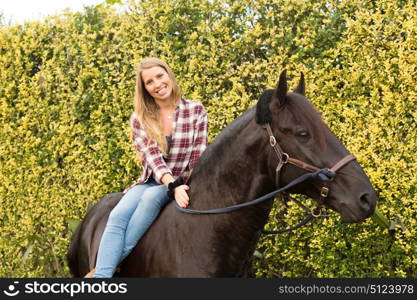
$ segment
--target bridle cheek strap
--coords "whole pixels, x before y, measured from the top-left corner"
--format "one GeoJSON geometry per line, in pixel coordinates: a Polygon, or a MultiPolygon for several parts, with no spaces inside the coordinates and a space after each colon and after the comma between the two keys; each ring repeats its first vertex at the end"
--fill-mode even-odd
{"type": "Polygon", "coordinates": [[[269,139],[270,144],[277,156],[278,160],[278,164],[276,170],[276,183],[278,187],[279,173],[283,166],[288,163],[311,172],[315,172],[320,170],[324,171],[318,174],[318,179],[321,179],[324,183],[320,190],[320,196],[319,205],[324,204],[325,200],[328,196],[329,192],[329,188],[327,185],[328,182],[333,180],[336,175],[336,172],[345,166],[352,161],[357,159],[351,154],[349,154],[336,163],[334,166],[329,169],[322,169],[297,159],[292,158],[286,153],[282,149],[277,142],[275,137],[269,124],[265,124],[263,127],[267,132],[269,139]]]}

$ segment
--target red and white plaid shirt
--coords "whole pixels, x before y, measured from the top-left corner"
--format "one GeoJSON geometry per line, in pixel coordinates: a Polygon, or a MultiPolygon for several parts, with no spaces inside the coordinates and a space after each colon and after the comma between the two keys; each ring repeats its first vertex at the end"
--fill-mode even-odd
{"type": "Polygon", "coordinates": [[[167,159],[165,160],[155,141],[148,138],[146,133],[141,124],[136,113],[132,113],[130,120],[130,124],[133,135],[133,141],[135,148],[142,154],[142,162],[143,172],[135,184],[146,182],[149,178],[152,175],[158,183],[162,183],[161,179],[164,174],[169,173],[176,179],[180,176],[185,180],[187,179],[196,163],[207,146],[208,134],[207,130],[208,126],[207,112],[202,104],[181,98],[179,105],[176,109],[175,118],[173,125],[173,129],[172,140],[167,159]]]}

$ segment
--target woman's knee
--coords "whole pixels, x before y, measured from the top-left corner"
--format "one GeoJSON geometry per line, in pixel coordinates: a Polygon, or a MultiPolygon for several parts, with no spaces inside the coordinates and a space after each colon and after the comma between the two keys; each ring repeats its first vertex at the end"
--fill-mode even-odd
{"type": "Polygon", "coordinates": [[[113,224],[127,224],[129,221],[131,216],[135,210],[138,204],[139,200],[143,193],[145,189],[137,188],[136,186],[126,193],[119,202],[112,210],[109,216],[108,223],[113,224]]]}
{"type": "Polygon", "coordinates": [[[153,187],[145,191],[143,195],[141,200],[140,205],[143,209],[161,209],[167,201],[168,198],[167,193],[168,189],[164,186],[163,185],[159,186],[153,187]]]}
{"type": "Polygon", "coordinates": [[[123,227],[126,227],[129,221],[129,217],[131,216],[126,209],[120,208],[116,208],[116,207],[110,212],[109,217],[107,223],[107,225],[119,225],[123,227]]]}

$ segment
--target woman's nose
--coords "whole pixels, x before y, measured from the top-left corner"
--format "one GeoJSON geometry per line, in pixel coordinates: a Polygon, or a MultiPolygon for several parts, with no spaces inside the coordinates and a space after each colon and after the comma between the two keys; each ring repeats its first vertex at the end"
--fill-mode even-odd
{"type": "Polygon", "coordinates": [[[155,88],[159,88],[161,85],[161,81],[157,80],[155,80],[155,88]]]}

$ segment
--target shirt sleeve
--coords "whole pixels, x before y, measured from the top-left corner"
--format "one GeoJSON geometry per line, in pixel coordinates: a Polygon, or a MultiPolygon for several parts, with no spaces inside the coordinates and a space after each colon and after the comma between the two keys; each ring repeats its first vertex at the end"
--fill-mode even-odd
{"type": "Polygon", "coordinates": [[[195,136],[189,164],[189,169],[192,170],[196,164],[198,160],[206,148],[208,141],[208,119],[206,110],[203,108],[201,112],[195,125],[195,130],[196,134],[195,136]]]}
{"type": "Polygon", "coordinates": [[[156,143],[154,140],[148,138],[146,133],[142,127],[140,123],[137,114],[133,113],[130,119],[130,127],[131,125],[133,143],[137,151],[139,151],[142,156],[143,161],[146,161],[146,164],[152,169],[155,180],[160,184],[162,184],[161,179],[164,174],[168,173],[172,175],[171,170],[167,166],[163,158],[163,156],[156,143]]]}

